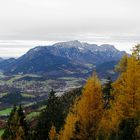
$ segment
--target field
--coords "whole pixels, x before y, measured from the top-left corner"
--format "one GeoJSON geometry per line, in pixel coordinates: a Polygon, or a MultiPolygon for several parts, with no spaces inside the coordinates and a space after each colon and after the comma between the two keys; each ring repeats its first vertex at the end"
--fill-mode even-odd
{"type": "Polygon", "coordinates": [[[32,112],[26,116],[26,118],[29,122],[30,121],[34,118],[39,116],[40,112],[32,112]]]}
{"type": "Polygon", "coordinates": [[[3,110],[0,110],[0,115],[9,115],[12,109],[13,108],[7,108],[3,110]]]}
{"type": "Polygon", "coordinates": [[[2,135],[4,126],[6,121],[8,118],[14,104],[18,105],[17,106],[21,104],[27,114],[26,113],[26,118],[29,122],[34,121],[34,118],[37,118],[42,110],[46,108],[46,100],[51,89],[55,89],[54,90],[58,96],[61,96],[64,92],[79,86],[83,84],[86,80],[82,78],[68,77],[63,77],[51,78],[53,79],[42,77],[44,76],[30,74],[26,74],[8,75],[4,75],[1,71],[0,76],[0,115],[1,119],[4,123],[4,125],[0,124],[0,135],[2,135]]]}

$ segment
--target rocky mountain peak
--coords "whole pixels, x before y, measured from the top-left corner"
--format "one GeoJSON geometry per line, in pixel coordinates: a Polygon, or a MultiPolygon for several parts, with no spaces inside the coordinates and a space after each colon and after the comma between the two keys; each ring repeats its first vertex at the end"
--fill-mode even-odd
{"type": "Polygon", "coordinates": [[[82,47],[83,45],[80,41],[76,40],[72,40],[74,41],[62,42],[60,42],[53,45],[54,47],[58,46],[56,47],[82,47]]]}

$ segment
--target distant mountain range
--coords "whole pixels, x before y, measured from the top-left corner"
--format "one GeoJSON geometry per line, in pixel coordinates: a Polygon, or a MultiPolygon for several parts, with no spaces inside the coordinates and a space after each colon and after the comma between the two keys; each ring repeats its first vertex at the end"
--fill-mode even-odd
{"type": "Polygon", "coordinates": [[[5,60],[0,59],[0,69],[6,73],[4,74],[16,74],[21,73],[25,74],[29,73],[36,74],[45,74],[48,76],[79,76],[83,75],[86,76],[90,74],[95,68],[101,73],[104,71],[104,67],[109,73],[111,67],[112,70],[114,66],[120,59],[125,53],[124,51],[120,51],[116,49],[113,45],[105,44],[99,46],[95,44],[82,43],[76,40],[73,41],[57,43],[53,45],[49,46],[38,46],[28,51],[27,53],[20,57],[16,59],[12,58],[5,60]]]}

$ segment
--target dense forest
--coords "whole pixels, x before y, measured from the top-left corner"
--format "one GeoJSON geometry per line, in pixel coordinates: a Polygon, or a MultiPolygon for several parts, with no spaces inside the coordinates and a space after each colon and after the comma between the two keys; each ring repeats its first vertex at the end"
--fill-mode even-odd
{"type": "Polygon", "coordinates": [[[115,68],[119,75],[116,81],[112,81],[109,76],[105,84],[101,85],[100,81],[95,71],[93,72],[92,76],[88,78],[86,83],[81,90],[81,88],[73,90],[72,91],[61,96],[57,96],[53,90],[50,93],[48,99],[46,103],[46,107],[36,119],[31,123],[26,121],[26,112],[22,106],[18,106],[14,105],[8,120],[3,134],[1,139],[4,140],[140,140],[140,45],[136,45],[133,49],[131,56],[124,55],[117,66],[115,68]]]}

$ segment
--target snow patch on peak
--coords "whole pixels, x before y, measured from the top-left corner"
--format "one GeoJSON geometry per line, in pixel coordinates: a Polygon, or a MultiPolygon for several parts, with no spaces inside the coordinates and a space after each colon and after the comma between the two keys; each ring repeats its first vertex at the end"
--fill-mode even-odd
{"type": "Polygon", "coordinates": [[[78,47],[79,50],[84,50],[84,48],[82,47],[78,47]]]}
{"type": "Polygon", "coordinates": [[[64,42],[57,43],[52,46],[57,47],[55,46],[63,47],[78,47],[76,48],[81,47],[82,47],[82,43],[80,41],[76,40],[72,41],[64,42]]]}

